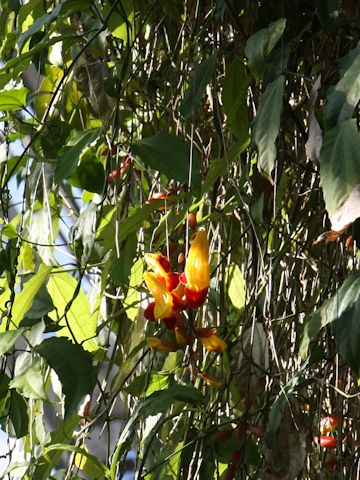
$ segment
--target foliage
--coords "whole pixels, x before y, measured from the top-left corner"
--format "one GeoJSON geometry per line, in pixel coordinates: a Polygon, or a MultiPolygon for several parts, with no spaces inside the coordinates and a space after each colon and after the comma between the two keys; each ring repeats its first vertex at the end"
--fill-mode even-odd
{"type": "Polygon", "coordinates": [[[2,435],[8,439],[3,478],[48,479],[92,478],[116,480],[131,471],[135,479],[334,478],[352,478],[358,468],[359,323],[359,257],[357,247],[360,210],[359,104],[360,94],[360,8],[356,0],[262,0],[257,2],[154,0],[0,0],[0,178],[1,184],[0,245],[0,406],[2,435]],[[336,418],[336,425],[324,431],[325,418],[336,418]]]}

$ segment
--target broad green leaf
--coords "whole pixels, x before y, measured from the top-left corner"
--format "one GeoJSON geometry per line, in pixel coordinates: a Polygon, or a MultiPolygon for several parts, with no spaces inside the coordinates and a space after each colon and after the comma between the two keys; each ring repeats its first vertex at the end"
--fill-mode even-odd
{"type": "Polygon", "coordinates": [[[342,122],[347,120],[352,117],[354,110],[360,99],[360,41],[355,49],[350,51],[341,61],[339,67],[340,74],[341,76],[339,81],[333,88],[329,88],[327,96],[327,102],[324,111],[325,122],[330,125],[340,124],[342,122]]]}
{"type": "Polygon", "coordinates": [[[70,141],[64,149],[64,154],[57,160],[55,170],[55,175],[54,179],[57,184],[61,183],[61,181],[69,177],[74,173],[79,161],[80,156],[84,148],[101,136],[102,128],[94,128],[87,131],[77,131],[72,137],[70,141]]]}
{"type": "Polygon", "coordinates": [[[9,383],[10,388],[15,388],[17,392],[21,394],[25,397],[35,399],[46,400],[47,398],[45,393],[43,377],[40,363],[40,359],[33,359],[31,365],[19,374],[15,376],[13,380],[9,383]]]}
{"type": "Polygon", "coordinates": [[[252,134],[252,138],[258,150],[258,163],[259,171],[264,175],[270,177],[273,169],[275,165],[275,161],[277,152],[275,142],[279,133],[281,112],[282,112],[284,87],[284,76],[280,76],[278,79],[268,85],[265,91],[260,98],[257,114],[253,125],[252,134]]]}
{"type": "Polygon", "coordinates": [[[17,328],[19,329],[7,331],[2,333],[0,333],[0,356],[1,356],[8,352],[24,332],[26,330],[23,328],[17,328]]]}
{"type": "Polygon", "coordinates": [[[168,389],[155,392],[148,397],[139,407],[139,415],[146,415],[144,416],[155,415],[158,413],[163,413],[176,402],[181,402],[188,403],[192,405],[198,405],[203,403],[204,399],[199,390],[191,386],[175,385],[171,385],[168,389]]]}
{"type": "Polygon", "coordinates": [[[94,351],[98,349],[97,343],[94,338],[96,335],[96,319],[91,317],[89,302],[83,290],[78,288],[78,282],[67,272],[56,272],[50,277],[47,288],[58,314],[62,318],[60,325],[65,327],[58,332],[59,335],[72,339],[73,334],[77,342],[81,344],[85,350],[94,351]],[[66,313],[66,321],[63,314],[66,313]]]}
{"type": "Polygon", "coordinates": [[[69,452],[76,453],[75,458],[75,463],[78,468],[88,474],[94,476],[98,480],[104,477],[105,474],[108,479],[109,471],[105,465],[103,464],[93,455],[85,448],[81,448],[75,445],[61,444],[52,444],[48,446],[44,449],[44,455],[47,456],[50,452],[57,451],[65,451],[69,452]]]}
{"type": "Polygon", "coordinates": [[[9,435],[17,438],[21,438],[28,433],[29,422],[28,413],[28,408],[26,403],[22,396],[18,394],[15,390],[11,390],[11,395],[9,409],[9,420],[11,421],[9,435]]]}
{"type": "MultiPolygon", "coordinates": [[[[360,181],[356,174],[360,168],[360,135],[358,131],[355,119],[349,119],[327,132],[324,138],[320,156],[320,184],[323,190],[325,205],[332,223],[336,216],[336,212],[349,195],[354,185],[360,181]]],[[[333,226],[334,230],[337,227],[333,226]]]]}
{"type": "Polygon", "coordinates": [[[230,264],[228,271],[227,281],[228,289],[228,294],[231,301],[235,308],[242,311],[245,305],[246,295],[246,286],[245,281],[239,266],[235,264],[230,264]]]}
{"type": "Polygon", "coordinates": [[[45,14],[37,18],[31,26],[24,32],[19,35],[18,43],[20,51],[21,51],[26,41],[33,35],[41,30],[45,25],[49,24],[55,20],[56,20],[59,15],[61,8],[62,4],[60,2],[54,9],[53,11],[48,14],[45,14]]]}
{"type": "Polygon", "coordinates": [[[360,326],[359,322],[360,308],[360,274],[355,274],[348,277],[335,295],[331,298],[325,301],[323,305],[313,313],[310,319],[306,322],[300,348],[300,352],[303,357],[307,354],[309,344],[324,326],[331,324],[336,343],[340,354],[344,360],[353,370],[359,379],[360,375],[360,361],[358,353],[358,347],[360,340],[360,326]]]}
{"type": "MultiPolygon", "coordinates": [[[[170,179],[174,179],[184,183],[188,183],[190,160],[190,146],[178,137],[164,133],[159,133],[153,136],[145,138],[137,142],[132,145],[132,151],[141,158],[141,159],[147,166],[164,174],[170,179]]],[[[192,169],[192,183],[197,189],[201,184],[201,180],[199,162],[194,150],[192,169]]]]}
{"type": "Polygon", "coordinates": [[[286,18],[281,18],[271,23],[268,27],[258,31],[250,37],[247,41],[245,49],[245,54],[248,59],[249,66],[257,81],[261,80],[265,67],[266,59],[281,37],[282,36],[286,26],[286,18]]]}
{"type": "Polygon", "coordinates": [[[23,109],[26,105],[26,97],[28,93],[28,89],[22,86],[21,88],[9,90],[4,90],[0,91],[0,111],[4,112],[5,111],[10,111],[19,110],[23,109]]]}
{"type": "MultiPolygon", "coordinates": [[[[55,308],[51,298],[48,292],[45,284],[43,284],[38,291],[29,310],[26,312],[25,319],[41,319],[45,315],[52,311],[55,308]]],[[[23,322],[22,320],[21,326],[23,326],[23,322]]]]}
{"type": "Polygon", "coordinates": [[[188,117],[193,114],[200,104],[203,95],[208,84],[209,83],[217,61],[217,57],[215,54],[213,55],[196,66],[194,73],[189,83],[189,86],[185,93],[184,98],[181,104],[180,108],[180,112],[184,117],[188,117]]]}
{"type": "Polygon", "coordinates": [[[359,379],[360,377],[360,361],[358,352],[358,348],[360,340],[360,326],[359,322],[360,308],[360,274],[354,274],[347,278],[336,294],[330,299],[325,302],[323,306],[314,313],[305,328],[301,346],[301,351],[302,355],[306,354],[310,342],[317,333],[327,324],[331,324],[334,337],[339,353],[346,363],[350,366],[359,379]]]}
{"type": "MultiPolygon", "coordinates": [[[[49,480],[51,472],[58,464],[63,454],[62,450],[53,450],[49,451],[48,450],[46,455],[42,454],[42,456],[37,460],[33,475],[33,480],[49,480]]],[[[56,430],[51,433],[51,441],[49,442],[49,446],[57,444],[70,443],[73,436],[74,429],[79,426],[80,416],[74,414],[67,419],[59,423],[56,430]]]]}
{"type": "MultiPolygon", "coordinates": [[[[12,310],[12,316],[11,321],[8,327],[11,330],[17,328],[31,306],[36,295],[48,276],[52,268],[52,267],[41,264],[39,268],[38,272],[29,280],[25,283],[23,289],[20,293],[15,296],[15,298],[12,310]]],[[[6,328],[6,322],[3,322],[0,327],[0,332],[4,332],[6,328]]]]}
{"type": "Polygon", "coordinates": [[[52,337],[44,340],[41,344],[36,347],[36,351],[46,360],[49,365],[57,374],[62,385],[62,389],[65,396],[65,417],[67,418],[76,411],[84,397],[92,392],[96,384],[97,376],[97,370],[93,365],[93,358],[90,352],[85,351],[80,345],[75,344],[64,338],[52,337]]]}
{"type": "Polygon", "coordinates": [[[246,142],[249,137],[248,103],[248,88],[251,82],[251,77],[246,74],[244,63],[242,59],[236,58],[232,63],[227,71],[223,84],[223,92],[222,94],[224,111],[227,117],[227,121],[231,132],[242,142],[246,142]]]}

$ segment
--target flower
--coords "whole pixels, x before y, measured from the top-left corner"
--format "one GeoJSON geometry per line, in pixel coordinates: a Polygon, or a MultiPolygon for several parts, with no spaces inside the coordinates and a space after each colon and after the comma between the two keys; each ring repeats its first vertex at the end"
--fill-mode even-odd
{"type": "Polygon", "coordinates": [[[332,414],[321,418],[320,423],[320,433],[323,435],[332,432],[337,429],[338,425],[338,418],[336,414],[332,414]]]}
{"type": "Polygon", "coordinates": [[[155,273],[151,272],[146,272],[144,275],[144,279],[147,286],[151,294],[155,298],[154,315],[155,319],[162,319],[167,318],[173,316],[174,312],[174,304],[172,295],[169,291],[158,278],[155,273]]]}
{"type": "Polygon", "coordinates": [[[208,351],[219,352],[223,352],[227,348],[227,344],[219,337],[214,333],[216,332],[215,328],[200,328],[196,330],[196,336],[208,351]]]}
{"type": "Polygon", "coordinates": [[[162,340],[156,337],[147,337],[146,340],[149,346],[154,350],[160,352],[175,352],[178,350],[178,346],[176,343],[165,340],[162,340]]]}
{"type": "Polygon", "coordinates": [[[197,308],[204,303],[210,283],[209,245],[208,242],[206,232],[200,229],[195,235],[189,251],[186,263],[184,275],[182,278],[186,285],[185,290],[185,294],[188,304],[192,308],[197,308]]]}
{"type": "Polygon", "coordinates": [[[205,384],[212,387],[216,388],[220,388],[223,384],[223,381],[214,375],[204,372],[200,374],[205,384]]]}

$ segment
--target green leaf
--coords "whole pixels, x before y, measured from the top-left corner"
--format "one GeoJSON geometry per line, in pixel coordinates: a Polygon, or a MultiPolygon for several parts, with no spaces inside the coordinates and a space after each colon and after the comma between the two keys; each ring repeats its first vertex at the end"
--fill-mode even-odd
{"type": "Polygon", "coordinates": [[[28,408],[26,403],[22,396],[18,394],[15,390],[11,390],[11,395],[9,411],[9,419],[11,423],[11,429],[9,433],[10,436],[14,436],[17,438],[21,438],[26,435],[27,435],[28,431],[29,420],[28,415],[28,408]]]}
{"type": "Polygon", "coordinates": [[[14,378],[10,383],[10,388],[15,388],[17,392],[21,394],[25,397],[35,399],[45,400],[47,399],[44,388],[44,384],[40,361],[39,359],[33,359],[31,365],[27,368],[19,373],[14,378]]]}
{"type": "Polygon", "coordinates": [[[352,117],[354,110],[360,99],[360,41],[355,49],[352,50],[341,60],[339,68],[341,76],[340,80],[333,88],[329,88],[327,96],[327,102],[324,111],[324,116],[325,120],[328,125],[335,125],[347,120],[352,117]]]}
{"type": "MultiPolygon", "coordinates": [[[[9,326],[10,331],[17,328],[31,306],[34,299],[37,293],[46,279],[50,272],[52,267],[41,264],[39,268],[38,272],[29,280],[24,284],[24,288],[20,293],[15,296],[15,298],[12,310],[12,320],[9,326]]],[[[6,322],[3,322],[0,328],[0,332],[3,332],[6,328],[6,322]]]]}
{"type": "Polygon", "coordinates": [[[280,76],[278,79],[268,85],[265,91],[260,97],[257,114],[253,125],[252,138],[258,150],[258,163],[259,171],[264,175],[270,177],[275,164],[276,154],[277,154],[275,142],[279,133],[281,112],[282,112],[284,87],[284,76],[280,76]]]}
{"type": "Polygon", "coordinates": [[[97,206],[95,203],[91,202],[80,214],[72,230],[73,234],[73,241],[75,244],[76,255],[82,266],[85,266],[91,255],[95,240],[97,215],[97,206]]]}
{"type": "Polygon", "coordinates": [[[25,318],[20,324],[21,326],[25,326],[24,323],[25,319],[33,320],[34,319],[40,319],[47,314],[52,311],[55,307],[44,283],[38,291],[29,310],[26,313],[25,318]]]}
{"type": "Polygon", "coordinates": [[[20,328],[16,330],[5,331],[7,332],[0,333],[0,356],[1,356],[8,352],[24,332],[25,330],[24,328],[20,328]]]}
{"type": "Polygon", "coordinates": [[[188,403],[192,405],[198,405],[203,403],[204,399],[199,390],[191,386],[175,385],[171,385],[168,389],[155,392],[148,397],[139,407],[139,415],[155,415],[158,413],[163,413],[175,403],[180,402],[188,403]]]}
{"type": "Polygon", "coordinates": [[[289,401],[288,397],[295,391],[301,379],[305,372],[308,367],[308,361],[306,361],[295,373],[293,376],[283,388],[281,388],[281,391],[276,398],[270,409],[266,431],[267,435],[266,440],[269,445],[273,444],[276,440],[279,430],[282,418],[285,408],[289,405],[289,401]]]}
{"type": "Polygon", "coordinates": [[[102,132],[102,128],[94,128],[87,131],[79,131],[74,134],[70,141],[64,149],[64,154],[57,161],[55,169],[55,178],[54,176],[55,183],[59,184],[63,180],[71,176],[75,171],[81,154],[84,148],[94,141],[99,138],[102,132]]]}
{"type": "Polygon", "coordinates": [[[64,328],[57,333],[60,335],[72,339],[72,333],[75,337],[77,342],[81,344],[86,350],[93,351],[97,350],[98,346],[94,338],[96,335],[96,319],[91,317],[89,302],[84,292],[80,287],[78,292],[78,282],[67,272],[56,272],[50,277],[47,288],[59,316],[63,317],[66,310],[67,323],[64,317],[60,323],[64,328]],[[68,329],[68,324],[71,330],[68,329]]]}
{"type": "Polygon", "coordinates": [[[323,190],[325,205],[332,222],[337,210],[349,195],[354,184],[359,183],[359,179],[356,175],[360,168],[360,135],[358,131],[355,119],[350,119],[342,123],[325,134],[320,155],[320,184],[323,190]]]}
{"type": "Polygon", "coordinates": [[[28,89],[22,86],[21,88],[9,90],[4,90],[0,91],[0,111],[4,112],[5,111],[12,111],[19,110],[23,109],[26,105],[26,97],[28,93],[28,89]]]}
{"type": "MultiPolygon", "coordinates": [[[[149,219],[151,214],[161,206],[163,206],[163,202],[159,201],[148,205],[146,204],[140,207],[130,209],[129,213],[126,217],[119,220],[117,218],[117,207],[114,207],[109,210],[103,218],[100,223],[96,236],[97,241],[104,247],[104,254],[111,249],[115,249],[116,231],[118,235],[117,241],[119,245],[131,234],[137,232],[144,222],[149,219]],[[118,220],[118,226],[116,224],[118,220]]],[[[169,199],[170,202],[171,197],[169,199]]]]}
{"type": "Polygon", "coordinates": [[[191,116],[200,104],[203,95],[208,84],[209,83],[217,61],[217,57],[215,53],[214,55],[213,55],[196,66],[193,77],[189,83],[189,86],[185,93],[184,98],[180,106],[180,113],[185,117],[191,116]]]}
{"type": "Polygon", "coordinates": [[[231,301],[235,308],[242,311],[245,306],[246,294],[246,286],[245,281],[239,266],[235,264],[230,264],[228,271],[227,281],[228,289],[228,294],[231,301]]]}
{"type": "MultiPolygon", "coordinates": [[[[164,133],[159,133],[153,136],[145,138],[138,142],[132,145],[132,151],[141,158],[142,161],[151,168],[164,174],[170,179],[174,179],[184,183],[188,183],[190,159],[190,146],[178,137],[164,133]]],[[[192,170],[192,183],[197,189],[201,185],[200,166],[194,151],[192,170]]]]}
{"type": "Polygon", "coordinates": [[[45,340],[34,349],[46,360],[49,365],[57,374],[62,385],[62,390],[65,396],[65,417],[67,418],[76,411],[84,397],[92,392],[96,384],[97,376],[97,370],[93,365],[93,358],[91,354],[83,349],[80,345],[75,344],[64,338],[60,338],[52,337],[45,340]]]}
{"type": "Polygon", "coordinates": [[[248,64],[254,76],[257,81],[261,80],[264,72],[266,60],[267,57],[273,49],[278,41],[282,36],[286,26],[286,18],[281,18],[271,23],[268,27],[261,30],[252,35],[247,41],[245,49],[245,54],[248,59],[248,64]]]}
{"type": "Polygon", "coordinates": [[[344,360],[353,370],[359,379],[360,375],[360,361],[358,353],[358,347],[360,340],[360,326],[359,322],[360,308],[360,274],[355,274],[348,277],[335,295],[331,298],[325,301],[323,305],[317,310],[313,314],[305,326],[300,348],[300,352],[303,357],[307,354],[309,343],[325,325],[331,324],[333,333],[338,350],[341,356],[344,360]]]}
{"type": "Polygon", "coordinates": [[[248,97],[248,88],[251,82],[251,77],[246,74],[244,63],[242,59],[236,58],[232,63],[226,73],[225,79],[223,83],[223,92],[222,94],[224,111],[226,115],[230,131],[242,142],[246,142],[249,137],[248,104],[247,95],[248,97]]]}
{"type": "MultiPolygon", "coordinates": [[[[51,450],[37,459],[36,467],[33,473],[33,480],[49,480],[51,472],[58,464],[62,456],[62,450],[51,450]]],[[[51,440],[48,444],[49,446],[57,444],[70,443],[73,436],[74,429],[79,425],[80,419],[80,415],[72,415],[67,419],[59,423],[56,430],[51,433],[51,440]]]]}
{"type": "Polygon", "coordinates": [[[85,465],[86,468],[79,468],[83,471],[91,475],[98,480],[101,478],[104,478],[104,475],[108,476],[109,472],[106,466],[99,461],[95,456],[91,454],[84,448],[80,448],[79,446],[73,445],[64,444],[60,443],[61,444],[52,444],[48,446],[44,449],[44,455],[47,456],[50,452],[57,451],[65,451],[69,452],[76,453],[75,458],[75,464],[77,464],[77,457],[84,457],[83,459],[79,458],[78,462],[85,465]]]}
{"type": "Polygon", "coordinates": [[[26,41],[33,35],[41,30],[45,25],[49,24],[55,20],[59,15],[62,5],[60,2],[54,9],[53,11],[48,14],[45,14],[37,18],[31,26],[24,32],[19,35],[18,43],[20,51],[21,51],[26,41]]]}

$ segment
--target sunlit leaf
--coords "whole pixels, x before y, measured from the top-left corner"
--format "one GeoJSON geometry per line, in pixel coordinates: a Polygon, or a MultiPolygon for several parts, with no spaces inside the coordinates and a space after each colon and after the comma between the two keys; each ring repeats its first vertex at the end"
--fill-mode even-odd
{"type": "MultiPolygon", "coordinates": [[[[74,429],[79,425],[80,417],[81,416],[73,414],[67,419],[60,422],[55,430],[51,434],[51,439],[48,444],[50,446],[56,444],[67,444],[72,440],[74,429]]],[[[53,469],[59,462],[63,453],[61,450],[52,450],[47,452],[47,454],[40,457],[36,463],[33,475],[34,480],[48,480],[53,469]]]]}
{"type": "Polygon", "coordinates": [[[38,32],[46,25],[54,21],[59,15],[61,8],[61,2],[49,13],[41,16],[37,18],[31,26],[25,31],[19,35],[18,43],[20,51],[21,51],[26,41],[34,34],[38,32]]]}
{"type": "Polygon", "coordinates": [[[7,352],[11,349],[19,338],[24,333],[25,329],[21,328],[17,328],[19,329],[6,331],[2,333],[0,333],[0,356],[4,355],[7,352]]]}
{"type": "Polygon", "coordinates": [[[0,91],[0,111],[8,111],[19,110],[23,109],[26,105],[26,97],[28,93],[28,89],[22,86],[21,88],[9,90],[4,90],[0,91]]]}
{"type": "Polygon", "coordinates": [[[284,83],[285,81],[284,76],[280,76],[278,79],[268,85],[265,91],[260,97],[258,111],[253,125],[252,138],[258,150],[258,164],[260,172],[270,178],[271,173],[274,168],[277,151],[275,143],[280,129],[280,120],[283,103],[284,83]]]}
{"type": "Polygon", "coordinates": [[[352,117],[354,110],[360,99],[360,42],[358,45],[343,58],[341,60],[339,67],[340,75],[340,79],[336,85],[328,90],[327,101],[324,111],[324,116],[327,123],[331,125],[339,124],[342,122],[347,120],[352,117]]]}
{"type": "Polygon", "coordinates": [[[332,230],[341,229],[341,226],[335,221],[333,226],[333,221],[337,214],[338,210],[349,195],[353,187],[359,180],[354,173],[358,171],[360,167],[360,135],[358,131],[355,119],[351,119],[341,123],[325,134],[320,156],[320,184],[323,190],[325,205],[332,223],[332,230]]]}
{"type": "Polygon", "coordinates": [[[231,264],[228,270],[227,285],[228,283],[228,294],[230,299],[232,303],[238,310],[242,310],[245,306],[246,294],[246,287],[245,280],[240,269],[238,265],[234,264],[231,264]]]}
{"type": "Polygon", "coordinates": [[[76,411],[80,403],[86,395],[92,393],[96,383],[97,375],[97,370],[93,365],[93,358],[91,354],[83,349],[80,345],[75,344],[64,338],[51,337],[44,340],[41,344],[36,347],[36,351],[46,360],[50,367],[54,369],[62,385],[62,389],[65,396],[65,414],[67,418],[76,411]]]}
{"type": "Polygon", "coordinates": [[[10,388],[14,388],[21,394],[25,397],[35,399],[46,400],[47,398],[45,393],[43,376],[40,361],[39,359],[34,359],[28,368],[22,371],[13,378],[9,384],[10,388]]]}
{"type": "Polygon", "coordinates": [[[188,88],[185,93],[184,98],[181,104],[180,108],[180,112],[184,117],[188,117],[193,114],[196,109],[198,108],[207,85],[209,83],[217,61],[217,55],[213,55],[196,66],[194,73],[192,77],[188,88]]]}
{"type": "Polygon", "coordinates": [[[89,302],[84,292],[81,288],[78,291],[78,282],[67,272],[57,272],[50,277],[47,288],[58,314],[62,319],[60,323],[64,328],[59,331],[58,334],[72,339],[75,337],[76,341],[82,345],[85,350],[94,351],[99,347],[94,339],[96,335],[96,319],[91,317],[89,302]]]}
{"type": "Polygon", "coordinates": [[[247,41],[245,49],[245,53],[248,59],[249,66],[257,81],[261,79],[264,72],[266,59],[281,37],[286,27],[286,18],[281,18],[271,23],[267,28],[265,28],[260,30],[253,34],[247,41]]]}
{"type": "MultiPolygon", "coordinates": [[[[39,270],[32,278],[25,283],[22,291],[17,295],[16,295],[12,310],[12,316],[11,321],[8,327],[11,330],[17,328],[29,309],[36,295],[39,290],[51,271],[52,267],[43,265],[40,265],[39,270]]],[[[3,322],[0,327],[0,331],[4,331],[6,327],[6,322],[3,322]]]]}

